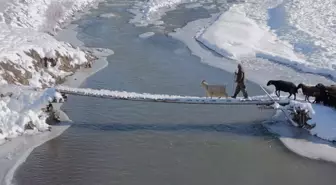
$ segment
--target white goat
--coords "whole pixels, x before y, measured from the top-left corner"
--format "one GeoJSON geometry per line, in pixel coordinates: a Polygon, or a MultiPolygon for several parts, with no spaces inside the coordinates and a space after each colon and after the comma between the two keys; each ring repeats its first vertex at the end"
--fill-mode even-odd
{"type": "Polygon", "coordinates": [[[228,95],[226,91],[226,85],[208,85],[204,79],[201,83],[202,86],[206,89],[206,93],[207,97],[217,97],[221,98],[222,97],[226,97],[227,99],[228,95]]]}

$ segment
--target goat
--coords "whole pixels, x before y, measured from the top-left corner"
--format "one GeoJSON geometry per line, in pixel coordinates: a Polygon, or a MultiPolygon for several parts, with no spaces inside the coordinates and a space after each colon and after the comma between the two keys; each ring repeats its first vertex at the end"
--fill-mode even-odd
{"type": "Polygon", "coordinates": [[[294,100],[296,100],[296,98],[297,88],[295,84],[291,82],[280,80],[270,80],[269,82],[268,80],[267,86],[274,85],[276,90],[275,92],[278,97],[280,97],[280,91],[287,92],[289,93],[288,99],[289,98],[293,95],[294,95],[294,100]]]}
{"type": "Polygon", "coordinates": [[[226,97],[227,99],[228,95],[226,91],[226,86],[224,85],[208,85],[204,79],[201,83],[202,86],[206,89],[206,93],[207,97],[217,97],[221,98],[222,97],[226,97]]]}
{"type": "Polygon", "coordinates": [[[316,97],[315,102],[316,103],[321,103],[326,104],[328,101],[327,92],[326,88],[322,83],[318,83],[315,87],[319,89],[320,93],[319,92],[319,96],[316,97]]]}
{"type": "Polygon", "coordinates": [[[318,97],[316,97],[316,103],[323,103],[323,105],[336,107],[336,86],[332,85],[330,86],[326,86],[320,83],[314,86],[320,90],[320,93],[318,97]]]}
{"type": "Polygon", "coordinates": [[[307,101],[311,103],[309,100],[310,95],[311,96],[316,98],[315,99],[313,103],[317,102],[316,101],[316,99],[320,94],[320,89],[315,86],[308,86],[301,83],[297,86],[297,90],[301,88],[302,90],[302,92],[305,96],[305,101],[307,101]]]}

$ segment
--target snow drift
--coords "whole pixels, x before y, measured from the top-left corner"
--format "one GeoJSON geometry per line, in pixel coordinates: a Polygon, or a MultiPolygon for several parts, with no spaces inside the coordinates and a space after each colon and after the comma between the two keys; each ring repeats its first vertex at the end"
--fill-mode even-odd
{"type": "MultiPolygon", "coordinates": [[[[308,50],[305,54],[307,57],[307,61],[317,67],[324,69],[328,69],[328,71],[320,71],[326,73],[324,74],[333,72],[333,76],[335,76],[336,58],[335,51],[336,53],[336,4],[334,0],[309,0],[305,1],[295,0],[285,2],[284,6],[285,14],[290,33],[284,33],[282,37],[289,40],[294,43],[298,43],[304,46],[308,43],[308,47],[313,48],[308,50]]],[[[303,50],[305,49],[303,46],[303,50]]]]}
{"type": "Polygon", "coordinates": [[[295,1],[292,3],[285,3],[285,14],[283,18],[286,26],[280,27],[283,29],[279,35],[276,34],[277,30],[271,30],[267,23],[268,15],[267,16],[268,7],[259,2],[254,4],[252,3],[245,3],[231,6],[228,11],[224,12],[213,22],[206,28],[196,35],[196,39],[212,50],[228,58],[235,60],[248,60],[256,57],[270,60],[270,61],[288,66],[298,71],[307,73],[316,74],[336,80],[335,63],[335,50],[336,46],[333,41],[335,36],[334,31],[333,9],[327,6],[328,3],[314,2],[314,8],[311,8],[312,5],[306,2],[295,1]],[[263,8],[259,12],[254,9],[258,6],[265,7],[263,8]],[[309,48],[316,48],[308,52],[303,52],[309,48]],[[323,12],[323,17],[319,14],[319,10],[323,12]],[[289,30],[283,34],[283,30],[289,30]],[[250,12],[249,8],[253,9],[250,12]],[[288,16],[288,21],[285,16],[288,16]],[[320,22],[324,23],[321,26],[320,22]],[[305,43],[303,42],[309,42],[310,44],[305,43]]]}
{"type": "Polygon", "coordinates": [[[36,91],[30,87],[11,85],[2,85],[1,88],[1,94],[7,95],[11,94],[11,96],[5,96],[0,99],[0,143],[2,143],[7,139],[13,138],[25,134],[32,134],[49,130],[49,125],[45,122],[49,115],[41,110],[43,108],[51,101],[55,98],[59,101],[61,100],[61,95],[52,88],[41,91],[36,91]],[[27,129],[28,124],[34,128],[27,129]]]}
{"type": "Polygon", "coordinates": [[[66,76],[73,74],[76,69],[88,62],[91,62],[94,58],[91,54],[64,42],[59,41],[47,33],[59,29],[62,24],[68,18],[75,12],[83,9],[94,2],[96,0],[79,0],[71,1],[65,0],[61,1],[53,0],[47,0],[43,1],[37,0],[27,0],[23,1],[15,0],[7,0],[9,1],[0,0],[1,6],[0,11],[0,84],[18,84],[29,85],[39,87],[46,86],[50,86],[59,82],[66,76]]]}
{"type": "Polygon", "coordinates": [[[293,47],[287,43],[278,40],[275,34],[270,31],[269,28],[260,26],[253,20],[247,17],[244,11],[241,10],[241,6],[233,5],[228,11],[221,14],[215,22],[211,25],[201,34],[196,39],[208,47],[224,56],[232,59],[239,60],[250,57],[260,56],[269,59],[301,63],[305,62],[293,52],[293,47]]]}

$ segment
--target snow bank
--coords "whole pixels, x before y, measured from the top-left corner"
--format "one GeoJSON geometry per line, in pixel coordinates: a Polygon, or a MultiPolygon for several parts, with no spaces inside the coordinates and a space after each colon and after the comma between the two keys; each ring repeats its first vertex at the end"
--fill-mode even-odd
{"type": "Polygon", "coordinates": [[[201,34],[196,39],[211,49],[231,59],[240,60],[244,58],[254,57],[259,56],[264,58],[278,61],[289,62],[304,63],[304,61],[297,56],[293,51],[293,47],[286,43],[278,40],[275,34],[270,31],[269,28],[260,26],[253,20],[247,17],[245,13],[241,10],[241,6],[237,5],[234,5],[226,12],[219,16],[217,20],[211,25],[201,34]]]}
{"type": "Polygon", "coordinates": [[[63,0],[60,1],[56,0],[28,0],[24,1],[16,0],[0,0],[1,6],[0,11],[0,84],[18,84],[29,85],[39,87],[53,85],[66,76],[71,75],[80,66],[94,59],[90,54],[72,46],[67,43],[58,41],[54,37],[44,32],[58,29],[62,23],[76,12],[82,10],[98,0],[73,0],[75,1],[63,0]]]}
{"type": "Polygon", "coordinates": [[[82,10],[87,7],[97,2],[97,0],[35,0],[11,0],[3,14],[4,19],[6,23],[12,26],[18,27],[31,28],[38,31],[50,31],[55,29],[59,29],[61,24],[71,17],[75,13],[82,10]]]}
{"type": "Polygon", "coordinates": [[[336,67],[336,14],[335,10],[336,8],[336,4],[334,0],[308,0],[304,1],[296,0],[285,2],[284,6],[285,16],[289,26],[295,30],[288,33],[289,34],[284,34],[284,38],[289,40],[294,43],[309,43],[314,50],[310,51],[306,53],[307,61],[321,68],[329,69],[328,73],[333,72],[336,67]]]}
{"type": "Polygon", "coordinates": [[[285,106],[286,107],[277,106],[277,108],[285,110],[287,110],[293,107],[298,107],[302,109],[307,110],[309,115],[312,119],[308,121],[308,124],[316,124],[316,125],[313,129],[309,130],[309,133],[314,136],[316,136],[322,139],[330,141],[336,141],[336,110],[333,108],[329,107],[319,104],[313,104],[306,102],[295,101],[291,101],[289,105],[285,106]]]}
{"type": "MultiPolygon", "coordinates": [[[[18,78],[22,77],[22,80],[28,80],[30,85],[40,87],[44,84],[48,84],[50,83],[55,84],[57,75],[59,77],[64,77],[71,74],[72,70],[64,70],[66,64],[70,69],[82,64],[88,62],[87,53],[83,52],[79,48],[75,48],[68,44],[67,43],[58,41],[50,35],[32,30],[28,28],[23,29],[21,28],[10,27],[6,24],[0,23],[0,67],[2,75],[2,83],[13,83],[20,82],[18,78]],[[45,58],[43,57],[56,59],[57,65],[53,67],[48,61],[48,67],[43,67],[45,62],[41,59],[45,58]],[[62,59],[62,57],[69,57],[69,60],[62,59]],[[12,66],[18,70],[16,71],[8,66],[12,66]],[[12,77],[7,77],[4,75],[9,75],[12,77]],[[8,74],[9,69],[12,73],[8,74]]],[[[21,80],[21,84],[28,84],[21,80]]]]}
{"type": "Polygon", "coordinates": [[[46,122],[48,115],[40,109],[47,107],[45,106],[54,98],[61,101],[61,95],[52,88],[41,91],[36,91],[33,89],[28,87],[11,85],[5,85],[0,87],[1,89],[1,94],[7,94],[12,93],[12,96],[5,96],[0,99],[0,143],[2,143],[7,139],[16,137],[20,135],[27,134],[32,134],[49,130],[49,126],[46,122]],[[32,124],[33,128],[28,130],[26,127],[28,124],[32,124]]]}
{"type": "Polygon", "coordinates": [[[315,127],[311,130],[310,131],[311,134],[319,137],[326,140],[332,141],[336,141],[336,111],[334,108],[323,106],[324,105],[313,104],[312,106],[316,113],[315,114],[312,120],[309,120],[309,123],[316,123],[316,127],[315,127]]]}
{"type": "MultiPolygon", "coordinates": [[[[263,58],[280,64],[288,66],[298,71],[307,73],[316,74],[336,80],[336,57],[334,53],[336,52],[335,31],[335,4],[330,2],[312,1],[295,1],[283,2],[285,9],[284,14],[282,18],[285,25],[277,30],[271,30],[267,22],[269,18],[268,12],[269,8],[276,8],[279,3],[274,3],[275,5],[269,6],[267,1],[260,1],[253,3],[248,2],[232,6],[229,10],[220,15],[211,25],[206,28],[198,35],[196,35],[196,39],[212,50],[228,58],[236,60],[247,60],[253,57],[263,58]],[[314,48],[311,52],[308,48],[314,48]],[[280,31],[279,36],[275,33],[280,31]]],[[[274,22],[278,20],[269,20],[274,22]]]]}
{"type": "MultiPolygon", "coordinates": [[[[321,76],[305,73],[300,73],[291,68],[277,63],[271,62],[265,59],[257,58],[249,58],[242,61],[243,66],[247,75],[247,79],[256,83],[265,85],[269,79],[279,79],[291,81],[297,84],[304,82],[305,83],[314,85],[319,83],[328,84],[334,84],[334,82],[321,76]]],[[[203,30],[215,21],[219,15],[214,13],[211,18],[201,19],[196,20],[188,23],[185,27],[176,29],[168,35],[178,40],[179,40],[187,45],[193,55],[199,56],[201,62],[214,67],[233,73],[237,68],[237,62],[214,54],[213,52],[203,47],[199,43],[195,38],[195,35],[198,35],[203,32],[203,30]]],[[[274,87],[266,86],[266,88],[270,90],[274,90],[274,87]]]]}

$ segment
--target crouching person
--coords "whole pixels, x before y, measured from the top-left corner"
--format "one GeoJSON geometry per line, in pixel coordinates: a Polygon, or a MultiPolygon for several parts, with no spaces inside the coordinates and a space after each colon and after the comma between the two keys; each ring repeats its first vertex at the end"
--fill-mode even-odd
{"type": "Polygon", "coordinates": [[[242,64],[238,64],[238,72],[235,72],[235,83],[237,83],[234,94],[232,97],[232,98],[236,98],[236,96],[240,93],[238,92],[242,91],[244,98],[247,99],[248,97],[247,90],[246,92],[245,79],[245,74],[243,69],[241,65],[242,64]]]}

